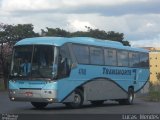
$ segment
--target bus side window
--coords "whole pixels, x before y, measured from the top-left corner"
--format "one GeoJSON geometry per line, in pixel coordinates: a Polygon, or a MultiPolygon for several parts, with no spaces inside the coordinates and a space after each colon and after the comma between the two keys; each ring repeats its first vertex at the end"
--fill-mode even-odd
{"type": "Polygon", "coordinates": [[[69,76],[71,68],[71,61],[68,48],[67,49],[67,45],[66,47],[65,45],[61,47],[60,50],[58,61],[58,78],[61,78],[69,76]]]}

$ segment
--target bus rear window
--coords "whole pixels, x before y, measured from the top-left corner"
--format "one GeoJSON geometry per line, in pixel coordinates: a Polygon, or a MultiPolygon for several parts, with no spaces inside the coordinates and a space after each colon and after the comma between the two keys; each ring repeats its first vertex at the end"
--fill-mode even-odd
{"type": "Polygon", "coordinates": [[[140,55],[140,66],[138,67],[149,67],[149,58],[148,54],[142,53],[140,55]]]}
{"type": "Polygon", "coordinates": [[[132,67],[138,67],[139,65],[140,58],[139,57],[139,53],[131,52],[129,54],[129,66],[132,67]]]}

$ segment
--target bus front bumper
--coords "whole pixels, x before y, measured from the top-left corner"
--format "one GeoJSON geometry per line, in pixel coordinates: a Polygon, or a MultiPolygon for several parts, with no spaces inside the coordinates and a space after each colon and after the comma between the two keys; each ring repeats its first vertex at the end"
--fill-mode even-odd
{"type": "Polygon", "coordinates": [[[9,90],[9,97],[11,101],[22,101],[37,102],[47,102],[49,103],[58,102],[57,97],[57,91],[55,90],[35,90],[27,89],[15,90],[11,89],[13,90],[9,90]]]}

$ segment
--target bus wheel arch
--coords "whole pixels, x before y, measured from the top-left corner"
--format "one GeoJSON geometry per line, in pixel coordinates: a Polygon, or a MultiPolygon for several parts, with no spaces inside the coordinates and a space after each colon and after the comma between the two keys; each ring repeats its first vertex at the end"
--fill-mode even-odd
{"type": "Polygon", "coordinates": [[[127,98],[128,99],[122,99],[118,100],[119,104],[126,105],[132,105],[133,104],[134,96],[134,88],[135,87],[132,86],[128,87],[127,98]]]}
{"type": "Polygon", "coordinates": [[[128,91],[132,89],[134,92],[134,86],[129,86],[128,89],[128,91]]]}
{"type": "Polygon", "coordinates": [[[84,92],[84,88],[81,86],[80,86],[76,88],[75,91],[78,90],[80,90],[83,94],[84,92]]]}
{"type": "Polygon", "coordinates": [[[77,88],[76,90],[75,88],[74,94],[74,98],[73,102],[64,103],[67,107],[74,108],[79,108],[83,105],[84,99],[84,95],[82,89],[77,88]]]}

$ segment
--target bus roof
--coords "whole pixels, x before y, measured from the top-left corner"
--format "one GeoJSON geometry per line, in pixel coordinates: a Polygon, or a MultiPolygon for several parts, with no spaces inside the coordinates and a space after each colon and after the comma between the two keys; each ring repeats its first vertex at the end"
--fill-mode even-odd
{"type": "Polygon", "coordinates": [[[113,48],[127,50],[142,52],[147,52],[149,51],[141,48],[135,48],[127,46],[124,46],[122,43],[109,40],[102,40],[89,37],[69,37],[71,38],[63,37],[35,37],[33,38],[26,38],[21,40],[15,44],[15,46],[24,45],[50,45],[61,46],[66,43],[77,43],[86,45],[90,45],[97,46],[113,48]]]}

